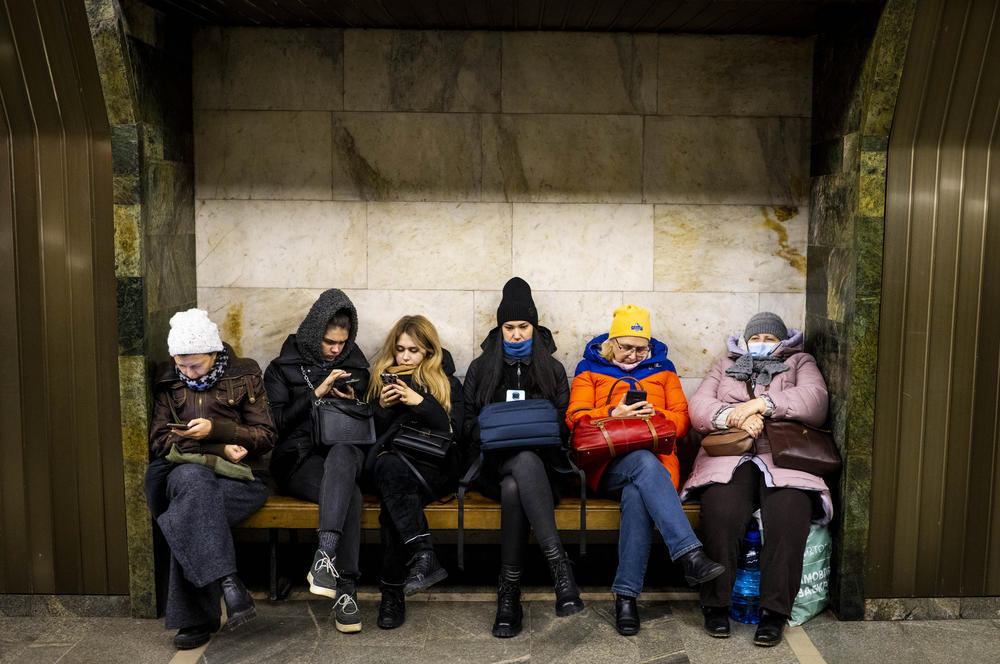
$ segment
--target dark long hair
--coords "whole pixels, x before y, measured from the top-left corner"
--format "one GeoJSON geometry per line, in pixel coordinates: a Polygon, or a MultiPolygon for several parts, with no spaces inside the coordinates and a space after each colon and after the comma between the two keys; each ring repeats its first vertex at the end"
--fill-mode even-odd
{"type": "MultiPolygon", "coordinates": [[[[544,328],[534,326],[531,360],[528,370],[528,374],[534,386],[546,400],[555,402],[557,394],[556,384],[551,369],[551,363],[555,361],[551,354],[554,350],[550,333],[544,328]]],[[[504,357],[502,331],[496,327],[488,338],[490,341],[484,349],[482,359],[483,369],[480,380],[475,392],[475,405],[477,410],[492,402],[494,393],[503,376],[504,357]]]]}

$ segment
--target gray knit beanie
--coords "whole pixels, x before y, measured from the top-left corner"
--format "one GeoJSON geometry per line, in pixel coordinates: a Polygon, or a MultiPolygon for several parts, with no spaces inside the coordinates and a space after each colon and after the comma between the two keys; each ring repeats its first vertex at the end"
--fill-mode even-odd
{"type": "Polygon", "coordinates": [[[748,322],[744,331],[744,339],[748,340],[753,336],[759,334],[771,334],[781,341],[786,340],[788,336],[787,328],[780,316],[771,312],[760,312],[752,317],[748,322]]]}

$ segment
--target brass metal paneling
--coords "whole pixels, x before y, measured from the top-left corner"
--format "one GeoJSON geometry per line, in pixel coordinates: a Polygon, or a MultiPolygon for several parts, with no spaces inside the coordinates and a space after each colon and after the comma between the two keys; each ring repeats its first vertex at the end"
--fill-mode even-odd
{"type": "Polygon", "coordinates": [[[886,224],[871,518],[867,586],[870,597],[1000,595],[1000,408],[997,401],[1000,376],[1000,149],[1000,3],[982,0],[929,0],[918,4],[891,135],[888,158],[886,224]]]}
{"type": "Polygon", "coordinates": [[[110,136],[83,2],[0,0],[0,160],[0,220],[2,349],[9,362],[0,379],[5,421],[0,430],[2,488],[0,510],[0,593],[128,593],[118,396],[110,136]]]}

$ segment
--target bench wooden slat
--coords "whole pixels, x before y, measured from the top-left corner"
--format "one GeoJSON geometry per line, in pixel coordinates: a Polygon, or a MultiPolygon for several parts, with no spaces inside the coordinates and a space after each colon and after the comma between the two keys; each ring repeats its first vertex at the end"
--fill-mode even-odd
{"type": "MultiPolygon", "coordinates": [[[[258,512],[237,527],[259,529],[277,528],[316,529],[318,525],[318,505],[287,496],[272,495],[258,512]]],[[[465,502],[465,528],[472,530],[500,530],[500,504],[475,492],[468,492],[465,502]]],[[[610,531],[619,529],[620,514],[618,502],[609,499],[587,498],[587,530],[610,531]]],[[[453,530],[457,528],[458,503],[456,499],[444,504],[433,503],[424,509],[431,530],[453,530]]],[[[556,524],[560,530],[574,530],[579,528],[579,499],[564,498],[556,508],[556,524]]],[[[378,529],[379,502],[372,496],[365,496],[362,517],[362,527],[368,529],[378,529]]],[[[699,509],[697,505],[685,505],[684,510],[693,527],[697,528],[699,524],[699,509]]]]}

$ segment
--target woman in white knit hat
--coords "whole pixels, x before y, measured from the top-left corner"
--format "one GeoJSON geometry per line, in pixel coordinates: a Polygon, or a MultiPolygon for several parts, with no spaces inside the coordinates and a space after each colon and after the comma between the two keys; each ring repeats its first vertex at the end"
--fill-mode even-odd
{"type": "Polygon", "coordinates": [[[179,650],[202,646],[220,626],[220,594],[227,605],[227,630],[232,630],[256,617],[253,601],[238,576],[230,527],[248,518],[267,501],[269,487],[240,463],[261,456],[273,447],[275,435],[259,367],[254,360],[238,357],[230,346],[221,341],[218,328],[203,310],[192,309],[173,315],[167,344],[172,360],[158,367],[154,384],[154,409],[149,437],[150,461],[145,484],[150,509],[171,550],[165,627],[178,630],[173,643],[179,650]]]}

